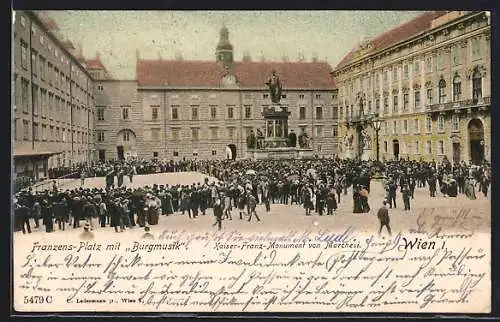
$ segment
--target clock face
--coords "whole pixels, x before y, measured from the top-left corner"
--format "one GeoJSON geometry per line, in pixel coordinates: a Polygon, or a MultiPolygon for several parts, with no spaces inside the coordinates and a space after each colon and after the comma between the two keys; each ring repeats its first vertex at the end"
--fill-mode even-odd
{"type": "Polygon", "coordinates": [[[233,75],[227,75],[223,78],[222,83],[225,85],[232,85],[236,84],[236,77],[233,75]]]}

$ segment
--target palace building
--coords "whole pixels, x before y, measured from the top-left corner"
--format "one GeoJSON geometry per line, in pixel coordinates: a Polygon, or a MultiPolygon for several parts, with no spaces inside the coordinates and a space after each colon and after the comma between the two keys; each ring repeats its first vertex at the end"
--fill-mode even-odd
{"type": "Polygon", "coordinates": [[[319,60],[291,62],[285,60],[278,62],[261,60],[253,62],[247,53],[241,61],[235,61],[228,29],[224,26],[220,31],[220,38],[215,50],[214,61],[195,61],[183,60],[180,56],[172,60],[157,59],[153,60],[142,59],[137,55],[135,80],[115,80],[106,78],[105,68],[97,57],[93,72],[102,71],[102,75],[96,75],[96,90],[95,94],[97,145],[99,160],[120,159],[135,156],[145,158],[176,159],[180,158],[221,159],[229,157],[245,158],[247,148],[246,139],[250,132],[259,128],[264,131],[265,124],[261,111],[272,103],[265,83],[274,69],[281,79],[283,89],[281,103],[290,110],[289,129],[299,134],[304,131],[309,135],[311,147],[318,156],[331,156],[337,153],[337,92],[335,83],[331,74],[332,68],[325,62],[319,60]]]}
{"type": "Polygon", "coordinates": [[[439,161],[445,157],[451,161],[462,161],[478,163],[491,158],[491,85],[490,39],[491,29],[489,13],[481,11],[448,11],[444,12],[426,12],[407,22],[373,39],[365,39],[342,59],[333,72],[339,91],[339,148],[341,156],[366,159],[380,159],[407,158],[439,161]]]}
{"type": "Polygon", "coordinates": [[[12,105],[12,135],[14,166],[14,177],[19,176],[31,177],[36,180],[46,177],[48,168],[58,166],[68,166],[75,163],[95,160],[98,156],[95,141],[94,125],[93,80],[86,68],[84,58],[75,50],[75,46],[68,40],[62,39],[57,25],[47,14],[30,11],[16,11],[13,22],[12,105]]]}

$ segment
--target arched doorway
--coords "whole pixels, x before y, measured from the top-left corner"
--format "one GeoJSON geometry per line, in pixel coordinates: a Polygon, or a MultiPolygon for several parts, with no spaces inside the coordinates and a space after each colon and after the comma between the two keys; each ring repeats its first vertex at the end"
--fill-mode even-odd
{"type": "Polygon", "coordinates": [[[117,134],[116,146],[117,152],[117,159],[121,160],[125,160],[132,157],[137,157],[136,142],[136,135],[132,130],[128,129],[121,129],[117,134]]]}
{"type": "Polygon", "coordinates": [[[399,159],[399,141],[396,139],[394,139],[393,142],[393,151],[394,159],[397,160],[399,159]]]}
{"type": "Polygon", "coordinates": [[[468,128],[469,139],[470,145],[470,160],[475,164],[481,164],[484,159],[484,127],[482,121],[474,117],[469,123],[468,128]]]}
{"type": "Polygon", "coordinates": [[[236,147],[234,144],[230,144],[226,146],[226,159],[228,159],[235,160],[237,156],[237,152],[236,147]]]}

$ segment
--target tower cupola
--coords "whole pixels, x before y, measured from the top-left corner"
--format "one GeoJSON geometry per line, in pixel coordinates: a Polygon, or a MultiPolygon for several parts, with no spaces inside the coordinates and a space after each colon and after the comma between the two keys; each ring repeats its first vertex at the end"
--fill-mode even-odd
{"type": "Polygon", "coordinates": [[[221,63],[225,67],[230,67],[233,62],[233,47],[229,40],[229,32],[226,26],[224,24],[220,31],[220,36],[218,44],[216,48],[216,61],[221,63]]]}

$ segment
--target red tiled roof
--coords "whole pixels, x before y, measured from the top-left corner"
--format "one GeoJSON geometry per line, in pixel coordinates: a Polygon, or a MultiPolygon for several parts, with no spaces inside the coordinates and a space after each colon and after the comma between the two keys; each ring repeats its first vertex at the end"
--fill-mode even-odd
{"type": "Polygon", "coordinates": [[[43,11],[42,11],[38,13],[38,16],[47,29],[52,30],[60,30],[59,27],[55,21],[51,18],[47,12],[43,11]]]}
{"type": "MultiPolygon", "coordinates": [[[[430,29],[433,20],[447,13],[447,11],[430,11],[422,14],[409,21],[398,26],[369,41],[369,44],[373,47],[369,52],[374,53],[393,46],[398,43],[417,35],[430,29]]],[[[335,68],[336,70],[346,66],[357,57],[358,49],[354,48],[345,56],[335,68]]]]}
{"type": "Polygon", "coordinates": [[[93,59],[85,59],[85,61],[87,65],[87,69],[92,70],[102,70],[106,71],[106,69],[103,64],[99,57],[97,57],[93,59]]]}
{"type": "MultiPolygon", "coordinates": [[[[274,68],[281,79],[284,88],[305,88],[332,89],[337,86],[331,74],[332,68],[327,62],[261,62],[239,61],[233,63],[229,72],[237,77],[239,83],[245,87],[265,87],[265,83],[274,68]]],[[[218,87],[225,72],[224,68],[218,63],[214,61],[157,60],[138,60],[136,67],[137,80],[139,85],[183,87],[218,87]]]]}

